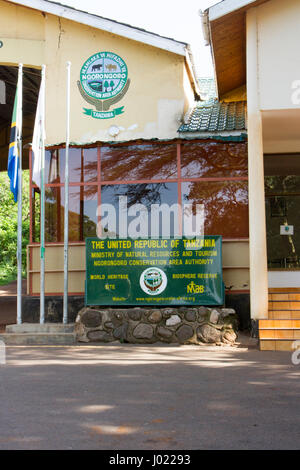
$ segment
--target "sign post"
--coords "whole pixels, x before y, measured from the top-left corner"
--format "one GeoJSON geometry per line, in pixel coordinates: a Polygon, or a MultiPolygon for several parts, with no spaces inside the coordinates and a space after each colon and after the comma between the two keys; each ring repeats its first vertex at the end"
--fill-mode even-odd
{"type": "Polygon", "coordinates": [[[161,306],[172,305],[222,305],[224,301],[224,288],[222,274],[222,236],[208,236],[200,238],[192,239],[110,239],[86,238],[86,305],[124,306],[151,305],[161,306]]]}

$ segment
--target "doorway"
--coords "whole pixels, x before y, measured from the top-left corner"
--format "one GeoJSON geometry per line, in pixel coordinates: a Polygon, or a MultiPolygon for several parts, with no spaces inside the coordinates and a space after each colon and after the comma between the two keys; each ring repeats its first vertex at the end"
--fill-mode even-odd
{"type": "Polygon", "coordinates": [[[269,282],[269,287],[300,287],[300,178],[300,155],[296,154],[265,155],[264,159],[265,167],[265,193],[266,215],[267,247],[269,282]]]}

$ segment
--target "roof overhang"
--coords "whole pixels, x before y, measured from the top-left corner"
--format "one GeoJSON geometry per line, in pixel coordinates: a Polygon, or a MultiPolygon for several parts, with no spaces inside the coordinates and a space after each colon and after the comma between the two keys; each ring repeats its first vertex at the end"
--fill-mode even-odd
{"type": "Polygon", "coordinates": [[[50,1],[44,0],[6,0],[12,3],[34,9],[89,26],[106,31],[110,33],[125,37],[155,47],[180,55],[186,56],[186,52],[187,44],[173,39],[167,38],[151,32],[129,25],[86,12],[78,10],[74,8],[50,1]]]}
{"type": "Polygon", "coordinates": [[[179,55],[184,57],[194,91],[196,100],[200,98],[200,94],[197,82],[193,58],[190,47],[187,43],[182,42],[153,33],[140,28],[136,27],[109,19],[83,11],[78,10],[62,4],[46,0],[5,0],[11,3],[37,10],[63,18],[114,34],[129,39],[179,55]]]}
{"type": "Polygon", "coordinates": [[[256,3],[256,0],[224,0],[214,5],[208,9],[209,11],[209,19],[210,21],[214,21],[229,14],[233,13],[243,8],[247,7],[252,6],[253,3],[256,3]]]}
{"type": "Polygon", "coordinates": [[[205,16],[202,21],[205,31],[205,35],[209,40],[211,47],[214,65],[219,99],[222,99],[222,96],[231,91],[242,86],[246,83],[246,11],[250,8],[260,5],[270,0],[223,0],[223,1],[211,7],[205,11],[205,16]]]}

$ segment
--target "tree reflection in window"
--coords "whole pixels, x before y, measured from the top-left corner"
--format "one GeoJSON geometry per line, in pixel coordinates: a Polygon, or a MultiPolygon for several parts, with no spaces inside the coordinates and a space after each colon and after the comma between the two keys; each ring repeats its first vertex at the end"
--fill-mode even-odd
{"type": "Polygon", "coordinates": [[[101,155],[102,181],[134,180],[167,179],[177,178],[177,149],[176,144],[170,144],[166,145],[160,144],[146,144],[142,145],[134,145],[117,147],[109,146],[101,148],[101,155]]]}
{"type": "MultiPolygon", "coordinates": [[[[89,236],[96,236],[96,229],[97,219],[96,215],[97,207],[97,187],[70,186],[69,191],[69,241],[82,241],[89,236]]],[[[47,242],[61,242],[64,238],[64,187],[50,187],[46,188],[45,207],[45,230],[47,242]]]]}
{"type": "Polygon", "coordinates": [[[186,143],[181,145],[181,165],[182,169],[181,173],[183,178],[206,177],[228,177],[247,176],[248,168],[247,143],[227,143],[208,141],[193,143],[186,143]]]}
{"type": "Polygon", "coordinates": [[[222,235],[228,238],[236,237],[237,238],[243,238],[248,237],[248,186],[247,181],[237,181],[231,182],[225,181],[223,182],[193,182],[183,183],[182,188],[182,193],[183,203],[192,203],[194,214],[196,209],[196,204],[204,204],[205,216],[205,235],[222,235]]]}

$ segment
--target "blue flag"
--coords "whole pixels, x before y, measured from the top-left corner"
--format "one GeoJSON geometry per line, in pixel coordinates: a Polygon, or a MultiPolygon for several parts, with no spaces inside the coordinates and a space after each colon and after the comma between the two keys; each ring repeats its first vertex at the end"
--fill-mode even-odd
{"type": "Polygon", "coordinates": [[[10,179],[10,189],[14,196],[14,201],[17,202],[18,198],[18,178],[19,160],[18,141],[21,133],[20,124],[20,118],[21,108],[20,97],[18,91],[18,86],[17,86],[14,104],[10,139],[8,159],[8,175],[10,179]]]}

